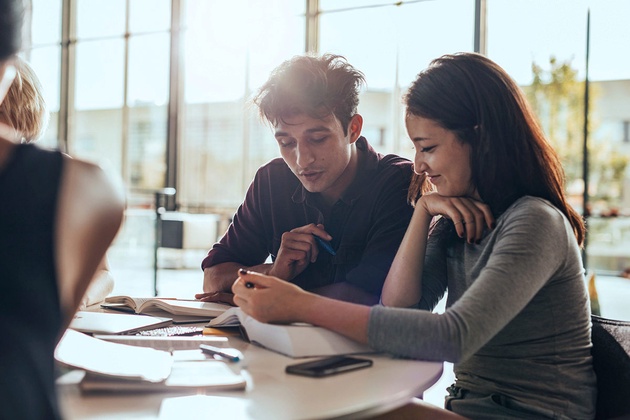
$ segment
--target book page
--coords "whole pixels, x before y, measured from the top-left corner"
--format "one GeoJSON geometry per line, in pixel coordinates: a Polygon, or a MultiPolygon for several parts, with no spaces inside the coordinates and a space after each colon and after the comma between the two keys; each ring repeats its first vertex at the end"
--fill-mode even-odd
{"type": "Polygon", "coordinates": [[[105,298],[104,303],[115,303],[124,304],[137,311],[138,307],[145,301],[150,299],[135,298],[128,296],[122,295],[117,296],[110,296],[105,298]]]}
{"type": "Polygon", "coordinates": [[[223,361],[208,360],[203,361],[192,361],[178,362],[174,364],[171,375],[167,379],[165,383],[167,386],[176,387],[211,387],[239,385],[245,385],[245,380],[241,375],[234,373],[223,361]]]}
{"type": "Polygon", "coordinates": [[[170,375],[173,359],[170,353],[145,347],[138,347],[109,342],[97,339],[68,328],[55,350],[55,359],[65,365],[85,370],[99,375],[112,376],[145,380],[151,382],[159,382],[164,380],[170,375]]]}
{"type": "Polygon", "coordinates": [[[221,361],[209,360],[200,360],[196,361],[179,361],[174,363],[170,375],[166,380],[154,383],[141,380],[133,380],[121,378],[101,377],[89,374],[84,377],[80,385],[81,389],[85,391],[108,391],[117,392],[140,391],[171,391],[181,389],[191,390],[198,389],[227,390],[242,389],[246,388],[246,380],[242,375],[233,371],[221,361]]]}
{"type": "Polygon", "coordinates": [[[194,300],[176,299],[167,299],[153,298],[151,299],[147,299],[139,306],[138,311],[143,312],[151,308],[156,307],[176,315],[188,315],[213,318],[222,314],[232,306],[211,302],[203,302],[194,300]]]}
{"type": "Polygon", "coordinates": [[[215,346],[219,343],[228,342],[227,337],[201,336],[164,336],[156,337],[146,336],[112,335],[96,335],[93,337],[103,340],[128,345],[147,347],[170,352],[176,350],[199,350],[199,344],[207,344],[215,346]]]}
{"type": "Polygon", "coordinates": [[[292,357],[303,357],[326,356],[367,353],[374,353],[372,349],[338,333],[319,327],[307,324],[287,325],[263,323],[239,311],[238,315],[242,325],[245,330],[250,341],[268,349],[292,357]]]}
{"type": "Polygon", "coordinates": [[[240,325],[238,314],[241,310],[237,307],[232,307],[210,321],[207,325],[207,327],[232,327],[240,325]]]}
{"type": "Polygon", "coordinates": [[[150,302],[154,301],[157,298],[142,298],[136,297],[134,298],[129,298],[135,303],[135,307],[138,312],[140,312],[145,305],[150,306],[151,304],[150,302]]]}

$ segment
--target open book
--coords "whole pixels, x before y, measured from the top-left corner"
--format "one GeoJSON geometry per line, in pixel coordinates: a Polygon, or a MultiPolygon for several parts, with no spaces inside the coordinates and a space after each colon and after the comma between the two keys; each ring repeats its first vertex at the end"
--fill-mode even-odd
{"type": "Polygon", "coordinates": [[[133,316],[128,314],[116,313],[107,313],[87,311],[77,311],[68,327],[78,331],[87,333],[108,334],[132,334],[140,331],[162,327],[172,324],[172,319],[167,317],[139,316],[133,316]]]}
{"type": "Polygon", "coordinates": [[[165,298],[156,297],[154,298],[142,298],[126,296],[120,296],[115,296],[107,297],[104,304],[102,306],[109,309],[115,309],[120,310],[125,308],[138,314],[143,314],[156,315],[157,311],[164,311],[174,315],[203,317],[207,320],[219,316],[232,306],[228,305],[211,302],[203,302],[192,300],[165,298]]]}
{"type": "Polygon", "coordinates": [[[247,315],[239,307],[232,307],[216,318],[210,321],[206,326],[216,328],[240,325],[241,329],[247,340],[273,351],[295,358],[302,357],[325,356],[375,352],[372,349],[335,332],[319,327],[304,323],[286,324],[276,324],[262,323],[247,315]]]}
{"type": "Polygon", "coordinates": [[[133,346],[105,341],[68,329],[55,350],[55,359],[64,365],[85,370],[86,374],[80,384],[81,389],[86,391],[162,391],[197,390],[201,389],[222,390],[245,389],[246,383],[244,376],[235,372],[224,363],[216,360],[176,360],[170,352],[144,347],[133,346]]]}

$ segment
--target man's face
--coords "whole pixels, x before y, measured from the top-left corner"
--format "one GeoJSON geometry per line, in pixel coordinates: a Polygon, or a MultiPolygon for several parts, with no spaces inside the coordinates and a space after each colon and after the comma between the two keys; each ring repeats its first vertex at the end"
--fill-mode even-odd
{"type": "Polygon", "coordinates": [[[275,128],[275,136],[284,160],[303,185],[309,192],[321,194],[326,201],[335,202],[352,182],[355,172],[350,164],[354,155],[356,161],[356,155],[350,145],[355,142],[360,133],[361,123],[352,120],[347,135],[344,131],[338,119],[331,114],[322,119],[316,119],[304,114],[299,114],[287,118],[283,121],[279,121],[275,128]]]}

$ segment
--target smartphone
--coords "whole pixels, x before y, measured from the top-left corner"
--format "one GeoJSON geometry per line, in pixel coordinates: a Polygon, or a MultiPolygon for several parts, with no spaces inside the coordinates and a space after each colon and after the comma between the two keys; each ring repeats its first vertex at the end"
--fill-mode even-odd
{"type": "Polygon", "coordinates": [[[373,365],[372,360],[345,356],[335,356],[286,366],[286,373],[315,377],[323,377],[354,370],[368,367],[373,365]]]}

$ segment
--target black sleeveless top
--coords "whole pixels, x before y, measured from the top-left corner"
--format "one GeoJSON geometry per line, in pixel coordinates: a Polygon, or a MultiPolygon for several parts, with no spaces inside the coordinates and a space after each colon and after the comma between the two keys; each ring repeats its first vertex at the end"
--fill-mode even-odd
{"type": "Polygon", "coordinates": [[[62,319],[57,286],[57,276],[54,255],[54,229],[60,180],[63,160],[60,152],[46,151],[33,145],[17,145],[0,171],[0,338],[0,419],[53,419],[60,418],[54,383],[54,350],[60,332],[62,319]]]}

